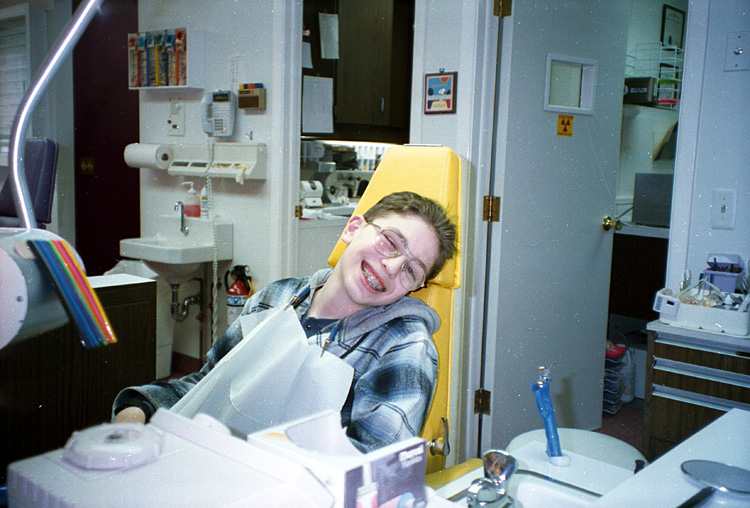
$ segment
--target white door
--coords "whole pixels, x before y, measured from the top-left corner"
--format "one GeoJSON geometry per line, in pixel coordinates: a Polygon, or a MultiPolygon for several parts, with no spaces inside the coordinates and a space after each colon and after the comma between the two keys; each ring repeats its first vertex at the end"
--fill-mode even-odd
{"type": "Polygon", "coordinates": [[[559,427],[600,428],[611,256],[613,233],[602,230],[602,218],[614,212],[618,163],[629,2],[578,0],[513,1],[511,17],[502,19],[497,89],[496,139],[491,193],[501,198],[499,222],[490,224],[483,357],[483,387],[491,392],[490,415],[480,416],[479,451],[506,446],[512,437],[528,430],[543,427],[530,386],[540,365],[551,367],[551,392],[559,427]],[[593,114],[573,114],[572,124],[559,136],[560,113],[544,110],[547,61],[550,54],[595,66],[593,114]]]}

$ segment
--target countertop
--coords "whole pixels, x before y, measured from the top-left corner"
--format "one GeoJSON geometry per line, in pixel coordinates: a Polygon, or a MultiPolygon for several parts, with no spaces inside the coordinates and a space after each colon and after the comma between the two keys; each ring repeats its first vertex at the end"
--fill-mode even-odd
{"type": "MultiPolygon", "coordinates": [[[[702,489],[703,486],[689,479],[681,470],[681,465],[685,460],[701,459],[717,461],[750,470],[750,412],[738,409],[733,409],[631,477],[608,492],[592,504],[592,508],[676,507],[702,489]]],[[[481,475],[481,470],[476,470],[455,481],[444,490],[429,491],[427,508],[445,508],[461,506],[439,496],[438,493],[448,495],[469,485],[472,479],[481,475]]],[[[750,507],[750,495],[731,494],[717,491],[701,507],[706,508],[713,507],[750,507]]]]}
{"type": "Polygon", "coordinates": [[[616,234],[630,235],[637,236],[658,238],[669,239],[669,228],[653,227],[628,223],[623,223],[623,226],[620,230],[616,231],[616,234]]]}
{"type": "Polygon", "coordinates": [[[681,340],[692,343],[697,346],[702,346],[719,347],[723,349],[737,349],[746,351],[750,350],[750,335],[742,336],[733,335],[719,332],[715,332],[699,329],[681,327],[669,325],[658,320],[648,323],[647,330],[656,332],[662,335],[672,335],[679,336],[681,340]]]}
{"type": "MultiPolygon", "coordinates": [[[[592,507],[605,507],[609,508],[645,506],[676,507],[702,489],[703,486],[690,480],[682,473],[680,466],[685,460],[703,459],[721,462],[750,470],[750,412],[738,409],[733,409],[646,467],[630,479],[620,485],[595,502],[592,507]]],[[[730,507],[750,507],[750,495],[729,494],[718,491],[701,506],[705,508],[713,506],[730,507]]]]}
{"type": "Polygon", "coordinates": [[[94,276],[88,277],[88,279],[92,288],[97,288],[115,286],[135,284],[148,283],[153,282],[153,279],[146,278],[134,275],[121,273],[123,274],[118,274],[94,276]]]}

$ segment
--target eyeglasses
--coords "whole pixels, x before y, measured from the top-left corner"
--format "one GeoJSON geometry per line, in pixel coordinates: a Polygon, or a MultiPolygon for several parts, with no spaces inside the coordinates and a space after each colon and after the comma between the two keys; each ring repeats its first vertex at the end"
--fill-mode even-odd
{"type": "Polygon", "coordinates": [[[389,258],[395,258],[405,254],[406,259],[400,268],[398,278],[402,286],[408,291],[415,291],[424,285],[426,278],[427,269],[421,261],[415,258],[409,257],[406,253],[407,241],[401,233],[394,229],[384,228],[370,221],[365,221],[369,224],[377,228],[379,233],[373,238],[373,245],[378,253],[389,258]]]}

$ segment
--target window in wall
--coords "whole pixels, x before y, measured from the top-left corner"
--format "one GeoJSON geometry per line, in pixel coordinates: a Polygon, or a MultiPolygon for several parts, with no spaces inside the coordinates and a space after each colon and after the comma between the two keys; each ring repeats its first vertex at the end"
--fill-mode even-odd
{"type": "Polygon", "coordinates": [[[31,76],[39,64],[46,49],[46,31],[44,27],[45,13],[26,4],[0,9],[0,164],[7,165],[7,156],[10,134],[17,109],[30,83],[31,76]]]}
{"type": "Polygon", "coordinates": [[[28,63],[26,55],[24,18],[16,18],[0,21],[0,140],[3,152],[7,152],[10,134],[16,110],[22,99],[28,85],[28,63]]]}
{"type": "Polygon", "coordinates": [[[565,56],[549,54],[547,62],[547,70],[545,88],[545,110],[563,113],[580,114],[593,114],[596,77],[596,61],[565,56]]]}

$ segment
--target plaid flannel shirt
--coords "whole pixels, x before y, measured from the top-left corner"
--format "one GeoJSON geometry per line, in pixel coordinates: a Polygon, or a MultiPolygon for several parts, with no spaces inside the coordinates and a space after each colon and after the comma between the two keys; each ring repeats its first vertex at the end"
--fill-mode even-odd
{"type": "MultiPolygon", "coordinates": [[[[431,335],[439,328],[439,318],[431,308],[416,298],[407,296],[390,305],[365,309],[325,327],[307,340],[322,347],[335,325],[339,328],[327,350],[350,364],[355,372],[348,398],[341,412],[341,422],[352,442],[362,451],[370,451],[419,434],[431,403],[437,375],[437,353],[431,335]]],[[[200,371],[167,383],[157,382],[143,386],[124,389],[116,398],[113,409],[126,405],[133,405],[169,408],[212,369],[243,337],[238,318],[208,352],[206,363],[200,371]]],[[[322,285],[331,273],[331,269],[324,269],[307,278],[281,280],[271,284],[250,298],[243,309],[243,314],[253,313],[287,304],[292,298],[308,285],[313,288],[322,285]]],[[[315,290],[297,309],[297,314],[300,318],[306,313],[315,290]]]]}

